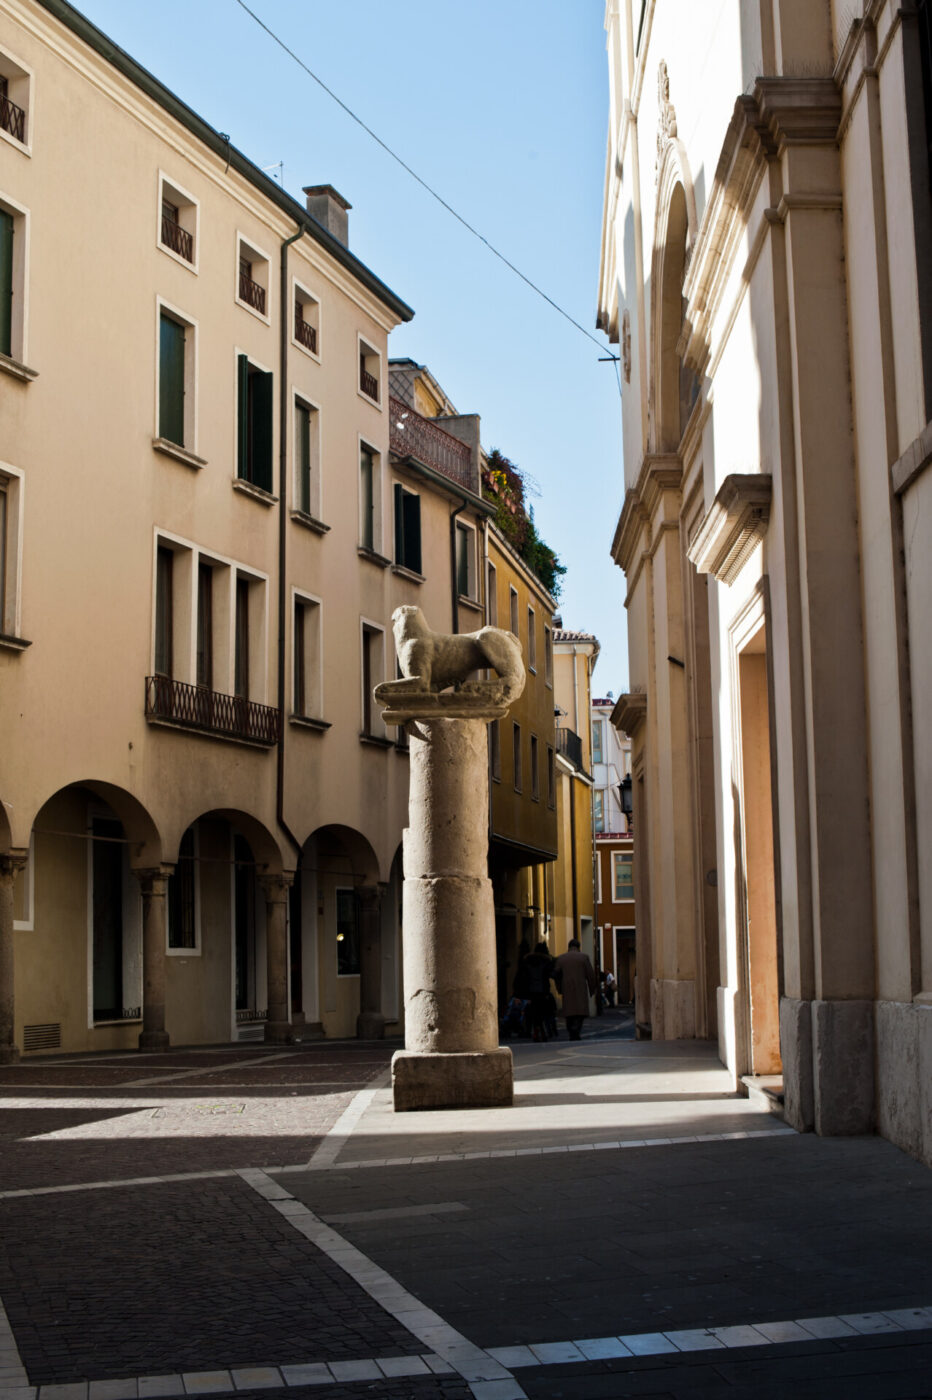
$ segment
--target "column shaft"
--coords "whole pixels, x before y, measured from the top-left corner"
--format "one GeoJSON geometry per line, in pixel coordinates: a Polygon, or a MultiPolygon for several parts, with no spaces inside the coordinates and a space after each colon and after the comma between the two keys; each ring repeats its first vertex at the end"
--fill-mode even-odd
{"type": "Polygon", "coordinates": [[[261,880],[266,902],[267,1000],[268,1017],[265,1028],[265,1041],[284,1044],[291,1036],[287,969],[287,908],[288,892],[292,879],[291,874],[283,873],[265,877],[261,880]]]}
{"type": "Polygon", "coordinates": [[[168,914],[167,891],[170,869],[141,869],[133,872],[139,882],[143,901],[143,1028],[139,1036],[139,1049],[150,1051],[164,1051],[169,1048],[170,1042],[165,1023],[166,983],[166,952],[168,936],[168,914]]]}
{"type": "Polygon", "coordinates": [[[17,1063],[21,1054],[15,1042],[14,954],[13,909],[13,886],[16,875],[25,867],[25,856],[8,855],[0,857],[0,1064],[17,1063]]]}

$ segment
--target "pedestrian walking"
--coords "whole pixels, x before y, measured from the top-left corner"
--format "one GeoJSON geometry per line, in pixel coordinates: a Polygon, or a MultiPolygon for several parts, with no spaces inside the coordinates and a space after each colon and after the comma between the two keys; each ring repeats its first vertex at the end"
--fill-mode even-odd
{"type": "Polygon", "coordinates": [[[546,1027],[548,998],[550,994],[550,984],[553,973],[553,960],[546,942],[541,941],[536,944],[535,952],[525,959],[524,966],[527,972],[530,1004],[529,1013],[533,1041],[546,1041],[548,1037],[546,1027]]]}
{"type": "Polygon", "coordinates": [[[615,1003],[616,985],[616,980],[610,969],[605,973],[604,982],[604,990],[606,1001],[609,1007],[614,1007],[615,1003]]]}
{"type": "Polygon", "coordinates": [[[580,1040],[582,1024],[589,1011],[589,996],[595,994],[598,984],[595,972],[587,955],[582,952],[579,940],[575,938],[570,940],[567,951],[555,960],[554,972],[558,988],[562,993],[563,1009],[570,1040],[580,1040]]]}

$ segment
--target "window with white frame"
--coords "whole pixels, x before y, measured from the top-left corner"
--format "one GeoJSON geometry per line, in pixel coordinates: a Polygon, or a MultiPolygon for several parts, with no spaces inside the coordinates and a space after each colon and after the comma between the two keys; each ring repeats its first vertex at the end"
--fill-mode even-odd
{"type": "Polygon", "coordinates": [[[29,211],[0,193],[0,354],[24,367],[19,377],[34,378],[34,372],[25,372],[27,333],[26,319],[29,228],[29,211]]]}
{"type": "Polygon", "coordinates": [[[458,519],[456,525],[456,568],[457,592],[463,598],[475,600],[477,596],[476,573],[476,530],[458,519]]]}
{"type": "Polygon", "coordinates": [[[193,455],[196,451],[197,405],[196,378],[196,326],[190,318],[160,300],[158,304],[157,406],[156,445],[180,448],[193,455]]]}
{"type": "Polygon", "coordinates": [[[358,340],[358,392],[372,403],[380,406],[381,398],[381,357],[378,350],[359,335],[358,340]]]}
{"type": "Polygon", "coordinates": [[[199,203],[196,198],[160,171],[158,197],[158,247],[193,271],[197,270],[199,203]]]}
{"type": "Polygon", "coordinates": [[[379,708],[373,696],[374,687],[384,679],[384,630],[375,624],[363,621],[361,632],[361,674],[362,736],[370,738],[385,738],[385,729],[380,717],[379,708]]]}
{"type": "Polygon", "coordinates": [[[320,412],[312,403],[296,395],[294,402],[294,454],[295,472],[294,495],[295,509],[313,520],[319,520],[321,508],[320,457],[320,412]]]}
{"type": "Polygon", "coordinates": [[[604,803],[605,795],[604,790],[600,789],[593,790],[593,814],[594,830],[598,833],[604,832],[605,828],[604,803]]]}
{"type": "Polygon", "coordinates": [[[614,851],[612,855],[613,869],[613,895],[614,903],[634,899],[633,872],[633,861],[632,857],[622,852],[614,851]]]}
{"type": "Polygon", "coordinates": [[[603,724],[601,720],[594,720],[591,727],[592,737],[592,764],[603,764],[603,724]]]}
{"type": "Polygon", "coordinates": [[[238,233],[236,246],[235,301],[268,323],[269,313],[270,262],[268,255],[243,235],[238,233]]]}
{"type": "Polygon", "coordinates": [[[295,279],[293,283],[293,317],[292,338],[295,345],[316,359],[320,358],[320,302],[306,287],[295,279]]]}
{"type": "Polygon", "coordinates": [[[295,593],[293,617],[293,714],[305,718],[321,718],[323,709],[322,700],[321,601],[308,595],[295,593]]]}
{"type": "Polygon", "coordinates": [[[0,49],[0,137],[27,154],[31,154],[32,97],[33,71],[5,49],[0,49]]]}
{"type": "Polygon", "coordinates": [[[539,775],[539,752],[537,736],[532,734],[530,738],[531,795],[534,801],[538,801],[540,796],[539,775]]]}
{"type": "Polygon", "coordinates": [[[270,495],[273,490],[273,407],[274,377],[272,373],[252,362],[247,354],[237,353],[237,481],[249,483],[270,495]]]}
{"type": "Polygon", "coordinates": [[[509,624],[511,632],[517,637],[519,637],[519,626],[518,595],[517,590],[511,585],[509,591],[510,617],[509,624]]]}
{"type": "Polygon", "coordinates": [[[420,495],[410,491],[399,482],[395,482],[393,490],[394,502],[394,558],[395,564],[418,575],[422,574],[420,495]]]}
{"type": "Polygon", "coordinates": [[[192,954],[200,951],[199,902],[199,869],[198,864],[197,829],[196,824],[187,829],[182,838],[175,867],[168,880],[167,897],[168,929],[168,952],[175,954],[192,954]]]}
{"type": "Polygon", "coordinates": [[[527,611],[527,617],[528,639],[527,648],[528,668],[536,674],[537,660],[536,629],[536,616],[535,609],[529,605],[527,611]]]}
{"type": "Polygon", "coordinates": [[[23,476],[17,469],[0,462],[0,639],[20,640],[21,612],[20,602],[23,476]]]}
{"type": "Polygon", "coordinates": [[[487,561],[486,594],[486,613],[488,625],[497,626],[498,620],[497,575],[497,568],[491,561],[487,561]]]}
{"type": "Polygon", "coordinates": [[[381,454],[374,448],[361,440],[359,451],[359,492],[360,528],[359,541],[362,549],[377,553],[381,548],[381,454]]]}

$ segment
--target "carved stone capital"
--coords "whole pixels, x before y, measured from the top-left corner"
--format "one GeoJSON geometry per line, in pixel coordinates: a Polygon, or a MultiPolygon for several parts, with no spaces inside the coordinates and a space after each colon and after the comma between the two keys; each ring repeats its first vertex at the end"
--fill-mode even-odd
{"type": "Polygon", "coordinates": [[[762,541],[768,529],[773,481],[769,474],[734,475],[726,477],[687,550],[687,555],[700,573],[710,573],[721,582],[730,585],[737,577],[754,548],[762,541]]]}

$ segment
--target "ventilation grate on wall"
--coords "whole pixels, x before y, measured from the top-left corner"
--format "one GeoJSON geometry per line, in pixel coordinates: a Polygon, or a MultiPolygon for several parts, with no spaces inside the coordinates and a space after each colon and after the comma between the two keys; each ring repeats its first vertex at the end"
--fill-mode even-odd
{"type": "Polygon", "coordinates": [[[61,1048],[61,1023],[48,1023],[25,1026],[23,1033],[23,1047],[25,1052],[56,1049],[61,1048]]]}

